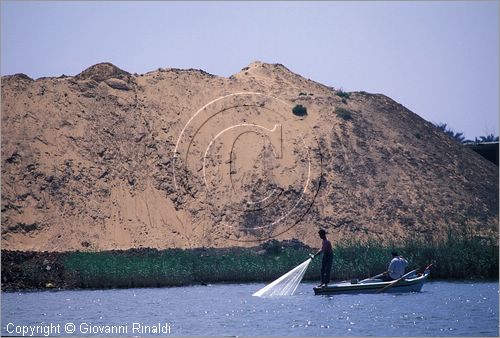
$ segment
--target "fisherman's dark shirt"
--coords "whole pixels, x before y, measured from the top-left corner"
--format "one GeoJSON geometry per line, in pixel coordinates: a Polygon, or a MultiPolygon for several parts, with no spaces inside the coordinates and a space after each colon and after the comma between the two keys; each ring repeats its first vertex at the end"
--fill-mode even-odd
{"type": "Polygon", "coordinates": [[[322,249],[323,253],[333,253],[332,246],[330,241],[326,239],[323,239],[322,244],[322,249]]]}

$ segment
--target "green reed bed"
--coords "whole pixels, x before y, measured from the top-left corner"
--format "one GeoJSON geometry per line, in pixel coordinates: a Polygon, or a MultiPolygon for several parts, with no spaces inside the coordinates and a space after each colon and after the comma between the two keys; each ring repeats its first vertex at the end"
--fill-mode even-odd
{"type": "MultiPolygon", "coordinates": [[[[316,251],[296,241],[292,242],[271,241],[254,248],[204,249],[191,249],[187,250],[175,249],[158,250],[152,249],[135,249],[124,251],[47,253],[2,251],[2,289],[49,288],[89,288],[174,286],[226,282],[269,282],[280,276],[307,259],[309,254],[316,251]]],[[[392,250],[396,250],[410,261],[409,270],[433,263],[431,278],[444,279],[497,279],[499,271],[499,255],[497,240],[475,237],[464,234],[450,233],[447,238],[440,241],[423,241],[413,240],[395,244],[383,245],[375,241],[362,242],[354,240],[346,241],[335,246],[332,273],[332,280],[360,279],[377,274],[385,270],[390,259],[392,250]]],[[[321,257],[317,257],[310,265],[305,275],[305,280],[319,280],[321,257]]]]}
{"type": "MultiPolygon", "coordinates": [[[[266,250],[245,249],[165,250],[161,251],[149,250],[141,254],[122,252],[80,252],[68,254],[64,262],[65,270],[75,286],[97,288],[110,287],[169,286],[223,282],[252,282],[273,280],[307,259],[307,254],[315,251],[307,248],[280,247],[279,241],[266,250]]],[[[396,250],[410,261],[409,270],[433,263],[432,278],[449,278],[462,279],[498,277],[498,245],[492,241],[476,238],[451,237],[435,244],[423,241],[413,241],[400,244],[384,246],[373,241],[365,242],[351,241],[335,246],[332,273],[332,280],[341,280],[353,278],[365,278],[379,273],[385,270],[390,259],[392,250],[396,250]]],[[[321,258],[319,257],[310,264],[305,276],[306,280],[319,279],[321,258]]]]}
{"type": "Polygon", "coordinates": [[[292,267],[304,261],[309,251],[293,249],[285,249],[277,254],[239,248],[228,250],[209,249],[205,250],[165,250],[161,251],[151,250],[139,255],[126,252],[78,252],[68,254],[64,261],[65,271],[75,286],[84,288],[158,286],[173,286],[206,283],[223,282],[249,282],[270,280],[286,272],[292,267]]]}
{"type": "MultiPolygon", "coordinates": [[[[409,240],[402,243],[384,246],[372,241],[362,243],[355,241],[344,243],[334,247],[334,255],[332,271],[332,279],[364,278],[377,274],[385,270],[391,257],[391,252],[395,250],[409,260],[408,270],[427,266],[432,263],[431,277],[439,279],[465,279],[498,278],[499,268],[499,249],[496,240],[476,237],[470,237],[459,234],[448,234],[448,238],[435,242],[420,240],[409,240]]],[[[312,269],[308,270],[316,277],[320,276],[312,269]]]]}

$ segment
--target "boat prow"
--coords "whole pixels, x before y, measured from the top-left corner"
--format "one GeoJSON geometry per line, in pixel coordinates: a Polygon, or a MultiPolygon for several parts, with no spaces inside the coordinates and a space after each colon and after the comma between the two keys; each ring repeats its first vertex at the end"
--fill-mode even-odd
{"type": "Polygon", "coordinates": [[[415,273],[397,282],[391,281],[383,281],[379,279],[366,279],[359,282],[353,281],[347,281],[335,284],[328,285],[327,287],[317,287],[313,288],[315,295],[347,294],[352,293],[376,293],[381,291],[394,293],[415,292],[420,292],[430,273],[429,266],[424,272],[419,274],[415,273]],[[391,287],[390,284],[394,284],[391,287]]]}

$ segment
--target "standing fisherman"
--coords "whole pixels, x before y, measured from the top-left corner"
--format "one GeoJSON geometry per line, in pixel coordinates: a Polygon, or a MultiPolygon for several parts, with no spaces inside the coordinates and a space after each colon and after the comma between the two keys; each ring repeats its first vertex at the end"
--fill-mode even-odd
{"type": "Polygon", "coordinates": [[[320,250],[315,254],[310,256],[313,258],[323,252],[322,262],[321,273],[321,284],[317,286],[320,288],[327,286],[330,280],[330,274],[332,265],[333,257],[333,252],[331,242],[327,239],[325,230],[322,229],[318,231],[319,236],[322,240],[322,246],[320,250]]]}

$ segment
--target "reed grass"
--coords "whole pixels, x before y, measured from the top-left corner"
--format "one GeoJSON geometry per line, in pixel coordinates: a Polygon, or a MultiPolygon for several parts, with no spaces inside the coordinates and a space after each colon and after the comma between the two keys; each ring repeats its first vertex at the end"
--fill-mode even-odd
{"type": "Polygon", "coordinates": [[[67,275],[77,287],[92,288],[154,286],[173,286],[193,284],[221,282],[250,282],[268,280],[272,279],[288,271],[292,267],[301,263],[308,257],[306,251],[285,250],[278,255],[260,253],[243,249],[236,249],[231,253],[220,253],[215,250],[206,250],[205,254],[190,250],[176,250],[150,251],[144,255],[122,254],[103,252],[82,252],[70,253],[65,259],[64,264],[67,275]]]}
{"type": "MultiPolygon", "coordinates": [[[[230,249],[156,250],[148,249],[137,252],[132,251],[100,252],[80,252],[68,253],[64,259],[65,274],[70,286],[86,288],[174,286],[206,283],[271,281],[303,262],[313,250],[306,247],[282,247],[278,241],[264,250],[237,248],[230,249]]],[[[431,278],[471,279],[484,278],[498,278],[498,244],[493,240],[459,235],[450,233],[447,238],[435,243],[415,240],[389,245],[383,245],[374,241],[362,242],[354,240],[335,246],[331,280],[341,280],[353,278],[365,278],[379,273],[385,270],[390,259],[392,250],[396,250],[410,261],[409,270],[433,263],[431,278]]],[[[316,258],[310,265],[304,277],[307,280],[319,279],[321,258],[316,258]]]]}

